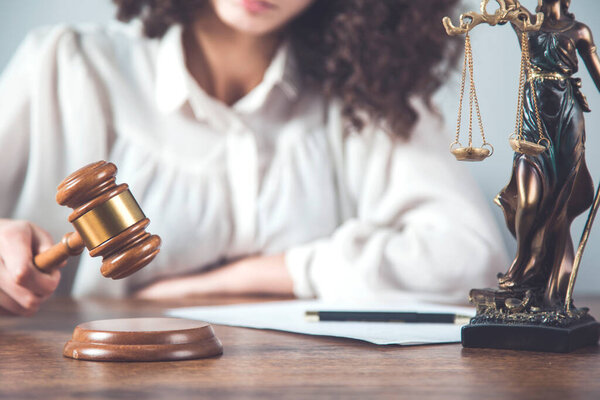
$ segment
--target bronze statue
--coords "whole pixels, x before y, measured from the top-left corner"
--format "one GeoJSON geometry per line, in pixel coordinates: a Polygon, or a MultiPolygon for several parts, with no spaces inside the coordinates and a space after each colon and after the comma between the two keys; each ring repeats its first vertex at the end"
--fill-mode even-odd
{"type": "Polygon", "coordinates": [[[452,25],[449,19],[443,19],[448,34],[467,34],[475,26],[482,23],[494,25],[510,22],[520,40],[522,53],[516,133],[509,143],[515,151],[511,179],[494,201],[502,208],[509,229],[517,241],[517,253],[507,272],[499,275],[499,289],[472,289],[470,299],[477,307],[477,315],[463,330],[463,346],[468,347],[491,347],[551,351],[569,351],[598,341],[600,325],[588,313],[586,308],[575,309],[570,298],[576,272],[572,272],[575,257],[570,232],[571,221],[595,203],[578,250],[577,266],[598,206],[598,194],[594,203],[594,186],[585,161],[585,127],[583,113],[591,111],[581,90],[581,80],[572,76],[578,71],[578,53],[600,91],[600,63],[590,29],[569,13],[570,0],[539,0],[535,15],[515,0],[497,0],[499,7],[493,15],[486,11],[489,0],[482,0],[481,15],[473,12],[462,14],[459,27],[452,25]]]}
{"type": "MultiPolygon", "coordinates": [[[[570,231],[571,221],[593,204],[593,184],[585,162],[585,129],[583,113],[590,111],[584,96],[580,90],[581,80],[572,76],[578,71],[578,52],[600,90],[600,64],[589,28],[576,20],[568,11],[570,0],[544,0],[538,9],[545,16],[540,31],[528,33],[531,67],[527,77],[534,85],[525,85],[523,136],[534,143],[539,138],[533,94],[536,96],[543,131],[549,142],[548,149],[539,155],[515,154],[510,182],[497,197],[496,201],[503,209],[508,227],[517,240],[517,254],[507,273],[499,278],[500,288],[529,287],[544,287],[543,306],[548,307],[564,305],[574,254],[570,231]]],[[[515,0],[505,0],[508,7],[519,7],[515,0]]],[[[521,36],[520,28],[513,24],[516,33],[521,36]]]]}

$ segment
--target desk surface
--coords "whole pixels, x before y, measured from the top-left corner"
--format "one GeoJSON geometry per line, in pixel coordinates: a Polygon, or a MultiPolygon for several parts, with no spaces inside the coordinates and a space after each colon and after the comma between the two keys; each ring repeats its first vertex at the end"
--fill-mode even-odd
{"type": "MultiPolygon", "coordinates": [[[[170,306],[186,306],[199,303],[209,304],[208,300],[187,301],[178,304],[152,303],[132,300],[115,302],[104,300],[77,302],[67,299],[53,299],[33,318],[0,317],[0,398],[13,399],[37,398],[50,399],[87,398],[138,399],[229,398],[260,399],[305,398],[461,398],[512,399],[525,398],[600,399],[600,348],[592,347],[569,354],[551,354],[495,350],[464,349],[458,344],[403,347],[399,346],[379,346],[351,340],[304,336],[296,334],[219,326],[213,327],[224,346],[224,355],[218,358],[177,362],[131,363],[86,362],[63,358],[61,349],[78,323],[97,319],[160,315],[163,309],[170,306]]],[[[595,316],[600,318],[600,299],[586,301],[595,316]]],[[[209,302],[221,304],[233,301],[217,300],[209,302]]]]}

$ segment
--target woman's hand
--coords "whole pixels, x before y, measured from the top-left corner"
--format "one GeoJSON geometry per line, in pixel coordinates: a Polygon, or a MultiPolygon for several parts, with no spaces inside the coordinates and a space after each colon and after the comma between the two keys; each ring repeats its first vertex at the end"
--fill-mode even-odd
{"type": "Polygon", "coordinates": [[[507,9],[510,10],[519,10],[522,12],[524,12],[529,15],[531,23],[535,23],[536,18],[536,14],[535,13],[531,13],[526,7],[522,6],[518,0],[505,0],[505,4],[507,9]]]}
{"type": "Polygon", "coordinates": [[[17,315],[29,316],[35,313],[43,302],[54,292],[60,280],[60,271],[55,270],[48,274],[39,271],[33,264],[33,256],[51,247],[53,243],[51,236],[44,230],[28,222],[0,219],[0,311],[4,310],[17,315]]]}
{"type": "Polygon", "coordinates": [[[272,255],[270,256],[254,256],[241,259],[214,270],[207,272],[189,276],[164,280],[153,284],[137,292],[136,297],[146,299],[164,299],[199,296],[222,295],[247,295],[254,294],[277,295],[293,295],[293,282],[285,266],[283,255],[272,255]]]}

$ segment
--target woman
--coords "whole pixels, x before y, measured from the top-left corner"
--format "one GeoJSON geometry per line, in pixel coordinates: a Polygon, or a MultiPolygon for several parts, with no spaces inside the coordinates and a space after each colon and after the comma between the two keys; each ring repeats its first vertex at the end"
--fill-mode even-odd
{"type": "MultiPolygon", "coordinates": [[[[545,307],[563,306],[574,256],[570,232],[571,221],[591,205],[593,194],[593,184],[585,162],[585,130],[583,112],[590,111],[585,98],[580,91],[580,79],[571,77],[578,71],[577,52],[581,56],[596,85],[600,90],[600,64],[589,28],[576,20],[568,11],[570,0],[544,0],[537,11],[543,12],[545,18],[540,31],[528,33],[532,69],[528,75],[528,82],[532,80],[535,93],[527,83],[523,132],[524,138],[537,143],[539,136],[533,95],[537,101],[544,136],[549,140],[548,150],[536,156],[515,153],[512,178],[507,186],[498,196],[498,200],[505,213],[509,228],[517,238],[518,247],[516,256],[508,272],[500,278],[500,287],[505,289],[524,287],[541,288],[545,307]]],[[[507,0],[507,5],[519,7],[517,2],[507,0]]],[[[521,38],[521,33],[516,26],[517,35],[521,38]]]]}
{"type": "Polygon", "coordinates": [[[94,160],[109,159],[119,165],[119,179],[128,183],[164,244],[154,263],[126,280],[114,282],[103,279],[88,257],[83,257],[73,287],[74,295],[122,296],[135,293],[146,298],[217,294],[294,294],[299,297],[351,297],[392,293],[416,293],[429,297],[464,298],[467,288],[483,281],[495,262],[502,262],[499,239],[484,206],[443,149],[438,149],[440,125],[426,105],[446,74],[450,46],[439,22],[453,7],[454,1],[440,0],[419,4],[406,0],[391,2],[350,1],[168,0],[116,0],[121,20],[136,19],[130,25],[75,29],[62,27],[36,32],[28,38],[5,73],[0,88],[0,170],[0,216],[8,217],[0,227],[0,306],[16,314],[30,314],[55,290],[60,274],[43,275],[31,264],[32,255],[47,248],[52,240],[38,225],[50,230],[56,237],[66,229],[66,209],[60,212],[52,200],[56,184],[70,172],[94,160]]]}

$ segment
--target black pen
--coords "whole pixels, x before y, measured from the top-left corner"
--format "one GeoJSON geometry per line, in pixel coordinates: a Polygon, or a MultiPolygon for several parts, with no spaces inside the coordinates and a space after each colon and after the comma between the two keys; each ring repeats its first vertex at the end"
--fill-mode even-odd
{"type": "Polygon", "coordinates": [[[465,324],[469,322],[471,316],[449,313],[428,313],[406,312],[391,312],[369,311],[306,311],[305,316],[307,321],[313,322],[328,321],[335,321],[340,322],[344,321],[365,322],[385,322],[408,323],[440,323],[465,324]]]}

